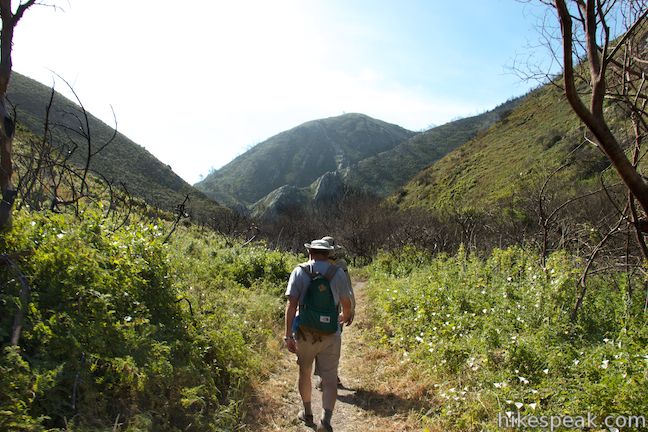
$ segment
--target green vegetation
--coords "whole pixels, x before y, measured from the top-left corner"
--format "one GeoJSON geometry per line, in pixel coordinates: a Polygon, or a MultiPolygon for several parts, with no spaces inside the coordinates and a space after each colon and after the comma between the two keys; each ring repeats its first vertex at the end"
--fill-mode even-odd
{"type": "Polygon", "coordinates": [[[553,171],[568,161],[570,166],[560,172],[560,178],[569,183],[586,182],[607,168],[609,163],[603,155],[583,138],[583,128],[565,100],[560,89],[550,86],[544,86],[523,98],[519,105],[491,127],[483,131],[417,175],[392,199],[402,208],[419,207],[439,209],[488,208],[500,202],[528,192],[525,188],[535,182],[539,182],[553,171]]]}
{"type": "Polygon", "coordinates": [[[507,117],[512,110],[520,103],[521,98],[517,98],[500,105],[494,109],[478,115],[453,121],[413,136],[392,149],[377,154],[364,159],[350,169],[345,171],[347,183],[354,187],[371,192],[379,196],[387,196],[403,186],[423,170],[495,123],[507,117]]]}
{"type": "MultiPolygon", "coordinates": [[[[68,162],[81,164],[88,150],[73,152],[71,161],[63,160],[73,144],[66,141],[65,127],[73,127],[79,107],[57,95],[51,119],[54,149],[38,146],[49,89],[15,73],[11,92],[19,117],[16,158],[19,193],[13,227],[0,236],[0,430],[37,431],[223,431],[240,430],[248,390],[279,352],[275,336],[282,319],[284,286],[297,256],[270,249],[260,236],[288,249],[333,230],[355,262],[373,262],[368,267],[372,319],[377,340],[434,377],[439,402],[425,414],[424,423],[436,430],[496,430],[498,415],[639,415],[647,412],[648,365],[645,262],[631,241],[630,225],[616,215],[622,206],[610,202],[625,193],[613,185],[596,193],[594,181],[611,183],[607,160],[583,138],[583,129],[556,88],[546,86],[481,115],[449,123],[419,134],[356,113],[309,122],[261,143],[196,186],[228,204],[256,205],[256,212],[277,212],[277,223],[252,225],[198,193],[150,154],[121,135],[93,159],[89,180],[66,167],[68,162]],[[190,213],[202,222],[223,220],[223,232],[259,235],[254,244],[181,222],[169,212],[191,194],[190,213]],[[345,190],[345,196],[316,217],[304,210],[313,200],[328,204],[332,190],[345,190]],[[126,199],[124,190],[105,190],[107,184],[125,183],[127,191],[149,203],[126,199]],[[415,176],[386,206],[378,197],[387,195],[415,176]],[[63,205],[55,205],[76,193],[85,198],[63,205]],[[587,283],[578,284],[585,266],[590,270],[587,283]],[[584,191],[583,199],[568,201],[584,191]]],[[[107,143],[113,130],[91,117],[94,145],[107,143]]],[[[621,130],[628,118],[617,105],[609,105],[614,127],[621,130]]]]}
{"type": "Polygon", "coordinates": [[[0,237],[4,265],[0,265],[0,339],[3,353],[0,357],[0,429],[22,431],[58,430],[81,431],[110,430],[135,431],[234,431],[240,424],[242,401],[253,377],[263,370],[274,350],[268,350],[282,317],[282,292],[291,269],[298,259],[294,256],[268,250],[263,244],[240,246],[236,240],[226,239],[208,231],[179,227],[168,245],[163,243],[169,228],[159,221],[135,220],[121,227],[101,215],[101,208],[84,208],[81,219],[55,213],[16,212],[13,229],[0,237]],[[17,347],[10,344],[16,313],[24,311],[22,332],[17,347]],[[31,291],[28,297],[21,279],[23,275],[31,291]]]}
{"type": "MultiPolygon", "coordinates": [[[[92,158],[91,167],[92,172],[97,173],[115,186],[124,185],[130,194],[166,211],[172,211],[189,193],[191,200],[188,209],[190,214],[196,219],[205,222],[216,214],[223,212],[224,208],[192,187],[173,172],[171,167],[162,163],[144,148],[129,139],[121,133],[117,133],[114,140],[100,152],[92,158]]],[[[16,107],[18,125],[28,130],[32,134],[20,133],[17,138],[26,147],[30,146],[32,140],[41,141],[48,102],[52,89],[14,71],[9,90],[9,98],[16,107]]],[[[52,138],[56,145],[66,153],[74,147],[66,128],[71,128],[76,131],[88,128],[78,120],[84,118],[79,106],[56,92],[49,117],[52,138]]],[[[92,152],[107,143],[114,133],[114,129],[88,113],[92,152]]],[[[72,155],[72,163],[84,164],[89,145],[77,135],[73,134],[75,140],[79,146],[72,155]]]]}
{"type": "MultiPolygon", "coordinates": [[[[211,174],[195,186],[210,196],[229,205],[251,205],[267,196],[265,200],[270,201],[274,197],[268,195],[282,187],[307,188],[327,172],[339,172],[347,186],[381,196],[387,196],[408,182],[422,170],[506,116],[521,102],[519,98],[507,102],[486,113],[448,123],[417,134],[387,123],[359,114],[347,114],[337,117],[312,121],[275,136],[254,147],[221,169],[211,174]]],[[[294,205],[303,205],[303,200],[297,200],[294,205]]]]}
{"type": "Polygon", "coordinates": [[[396,125],[386,123],[361,114],[346,114],[338,117],[311,121],[279,134],[257,145],[219,170],[211,174],[195,186],[210,196],[224,203],[250,205],[274,190],[285,185],[300,187],[308,186],[325,173],[355,165],[362,159],[390,149],[415,134],[396,125]]]}
{"type": "Polygon", "coordinates": [[[442,430],[497,430],[497,415],[508,412],[526,415],[584,415],[591,413],[602,419],[608,415],[641,415],[648,412],[648,399],[644,396],[648,383],[648,327],[645,317],[645,278],[621,273],[603,273],[590,277],[588,295],[576,321],[569,320],[575,303],[581,262],[563,252],[554,253],[542,269],[538,256],[518,247],[495,251],[486,259],[466,254],[462,248],[455,256],[436,255],[410,248],[379,256],[371,267],[370,293],[378,336],[383,343],[400,350],[405,360],[417,363],[435,377],[440,403],[427,414],[426,421],[442,430]]]}

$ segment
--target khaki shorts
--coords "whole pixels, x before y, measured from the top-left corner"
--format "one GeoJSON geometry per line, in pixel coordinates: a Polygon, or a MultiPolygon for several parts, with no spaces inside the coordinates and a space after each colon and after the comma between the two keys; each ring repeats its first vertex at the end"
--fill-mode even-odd
{"type": "Polygon", "coordinates": [[[305,340],[300,335],[296,335],[297,361],[301,371],[310,373],[314,360],[317,359],[319,374],[323,381],[337,382],[337,374],[341,349],[341,335],[338,333],[330,335],[323,336],[314,342],[311,335],[307,334],[305,340]]]}

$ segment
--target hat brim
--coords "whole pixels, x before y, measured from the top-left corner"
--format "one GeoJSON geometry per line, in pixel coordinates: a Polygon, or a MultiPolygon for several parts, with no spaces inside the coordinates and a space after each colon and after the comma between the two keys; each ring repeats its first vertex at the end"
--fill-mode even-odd
{"type": "Polygon", "coordinates": [[[336,243],[335,242],[333,238],[329,236],[321,238],[323,241],[327,241],[334,249],[335,250],[339,250],[343,248],[344,247],[336,243]]]}
{"type": "Polygon", "coordinates": [[[330,246],[328,247],[321,245],[311,245],[311,243],[305,243],[304,246],[306,249],[313,250],[323,250],[330,251],[334,250],[334,247],[330,246]]]}

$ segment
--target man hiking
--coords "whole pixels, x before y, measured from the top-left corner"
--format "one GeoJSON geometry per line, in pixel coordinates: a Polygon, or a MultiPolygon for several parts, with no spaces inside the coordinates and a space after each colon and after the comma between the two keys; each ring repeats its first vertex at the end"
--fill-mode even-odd
{"type": "Polygon", "coordinates": [[[317,432],[332,432],[331,420],[337,396],[337,376],[341,345],[340,326],[351,320],[352,308],[350,289],[345,272],[328,261],[329,254],[334,248],[325,240],[315,240],[304,245],[309,253],[309,261],[298,266],[291,273],[286,290],[287,302],[285,314],[285,342],[289,351],[296,354],[299,367],[298,386],[304,409],[298,413],[298,418],[309,425],[314,424],[311,402],[313,361],[317,360],[322,381],[322,417],[317,427],[317,432]],[[298,323],[293,323],[299,309],[298,323]]]}
{"type": "MultiPolygon", "coordinates": [[[[345,273],[350,290],[352,306],[351,310],[352,310],[350,319],[347,321],[346,326],[352,325],[355,315],[355,298],[350,275],[348,269],[348,264],[341,251],[344,247],[338,244],[337,244],[334,238],[330,236],[326,236],[321,239],[327,242],[334,248],[329,254],[328,259],[330,263],[342,269],[345,273]]],[[[319,377],[320,375],[318,362],[316,361],[314,374],[319,377]]],[[[337,383],[338,388],[344,388],[338,374],[337,383]]],[[[322,390],[322,383],[321,378],[316,385],[317,389],[322,390]]],[[[343,328],[341,326],[340,331],[342,332],[343,328]]]]}

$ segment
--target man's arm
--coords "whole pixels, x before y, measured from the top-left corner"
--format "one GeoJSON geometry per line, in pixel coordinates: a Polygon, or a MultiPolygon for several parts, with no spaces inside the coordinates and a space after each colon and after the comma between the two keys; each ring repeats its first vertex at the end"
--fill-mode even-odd
{"type": "Polygon", "coordinates": [[[342,308],[342,312],[339,317],[339,322],[348,326],[353,322],[354,314],[354,303],[353,294],[350,283],[350,278],[348,274],[344,269],[340,267],[335,276],[335,281],[338,288],[339,301],[342,308]]]}
{"type": "Polygon", "coordinates": [[[355,301],[355,295],[353,290],[351,278],[347,268],[343,268],[344,271],[346,276],[350,294],[351,296],[351,316],[349,320],[346,325],[348,326],[351,325],[354,319],[355,315],[356,302],[355,301]]]}
{"type": "Polygon", "coordinates": [[[287,347],[290,352],[296,352],[296,346],[294,337],[292,333],[292,328],[294,319],[296,314],[298,303],[299,298],[294,296],[288,296],[285,312],[285,331],[284,338],[287,347]]]}
{"type": "Polygon", "coordinates": [[[345,324],[350,325],[353,317],[352,304],[351,297],[347,295],[340,297],[340,303],[342,307],[342,312],[339,317],[340,324],[345,324]]]}

